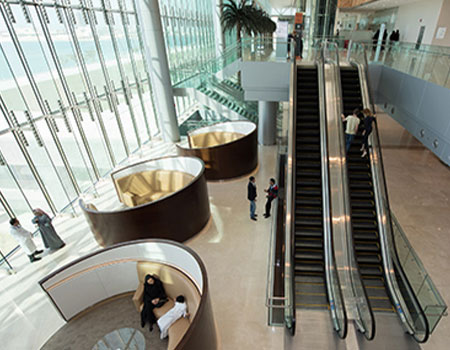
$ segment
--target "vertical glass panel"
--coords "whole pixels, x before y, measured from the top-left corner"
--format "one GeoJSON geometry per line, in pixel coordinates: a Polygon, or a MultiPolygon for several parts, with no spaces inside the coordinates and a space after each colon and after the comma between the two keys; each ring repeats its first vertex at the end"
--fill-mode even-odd
{"type": "MultiPolygon", "coordinates": [[[[27,199],[32,208],[39,207],[48,212],[50,212],[50,208],[33,175],[23,155],[12,134],[11,133],[0,136],[0,148],[13,173],[22,189],[27,197],[27,199]]],[[[2,186],[1,184],[2,191],[5,189],[12,189],[11,193],[16,193],[15,186],[12,184],[11,179],[6,176],[1,176],[2,186]],[[6,181],[5,185],[3,185],[3,181],[6,181]]],[[[8,202],[11,206],[15,202],[11,202],[7,196],[8,202]]],[[[5,195],[7,195],[11,192],[5,190],[5,195]]],[[[6,167],[0,167],[4,172],[6,167]]],[[[30,139],[30,142],[35,141],[30,139]]]]}
{"type": "MultiPolygon", "coordinates": [[[[61,119],[57,119],[55,122],[58,126],[57,135],[63,148],[79,187],[81,191],[83,191],[90,187],[93,183],[95,176],[92,169],[88,164],[87,157],[84,150],[80,146],[80,144],[76,137],[75,131],[72,125],[72,132],[69,132],[61,119]]],[[[41,135],[47,147],[52,159],[58,159],[56,147],[52,141],[52,137],[48,128],[40,128],[41,135]]],[[[65,186],[70,188],[69,182],[70,180],[66,177],[63,178],[65,186]]],[[[63,163],[58,160],[56,163],[57,168],[61,167],[63,163]]]]}
{"type": "Polygon", "coordinates": [[[31,131],[26,130],[24,134],[27,139],[29,145],[27,149],[40,176],[53,202],[58,210],[62,209],[71,201],[67,193],[74,191],[71,184],[67,189],[62,186],[60,179],[54,169],[47,153],[44,148],[38,145],[31,131]]]}
{"type": "MultiPolygon", "coordinates": [[[[14,239],[9,233],[9,220],[10,218],[6,211],[4,207],[0,204],[0,251],[2,251],[3,255],[5,255],[10,251],[14,249],[17,245],[17,243],[14,239]]],[[[0,170],[1,174],[2,170],[0,170]]]]}

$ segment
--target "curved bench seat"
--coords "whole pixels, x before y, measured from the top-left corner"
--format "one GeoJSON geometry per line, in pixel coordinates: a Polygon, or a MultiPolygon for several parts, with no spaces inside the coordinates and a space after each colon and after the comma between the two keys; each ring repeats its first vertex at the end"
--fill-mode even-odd
{"type": "Polygon", "coordinates": [[[145,275],[149,274],[157,276],[162,282],[167,295],[169,299],[161,308],[154,308],[154,314],[158,319],[174,306],[174,301],[178,295],[183,295],[186,300],[188,311],[190,314],[190,318],[181,318],[174,323],[169,329],[168,333],[169,339],[168,346],[168,350],[173,350],[187,331],[190,325],[190,320],[196,315],[201,298],[200,291],[184,273],[179,270],[167,265],[163,265],[159,263],[144,261],[137,262],[137,272],[139,281],[139,285],[133,297],[133,301],[139,313],[143,307],[143,296],[145,275]]]}
{"type": "Polygon", "coordinates": [[[187,143],[181,143],[177,144],[177,150],[179,155],[188,156],[194,156],[202,159],[205,164],[205,175],[208,180],[220,180],[229,179],[245,175],[253,171],[258,166],[257,129],[254,123],[247,121],[230,121],[199,128],[189,132],[187,143]]]}
{"type": "MultiPolygon", "coordinates": [[[[190,317],[180,319],[169,328],[168,350],[193,350],[204,349],[213,350],[217,349],[217,336],[209,294],[208,281],[204,265],[197,254],[188,247],[172,241],[153,239],[122,243],[89,254],[74,261],[51,273],[39,282],[40,286],[47,294],[64,320],[69,322],[85,311],[119,295],[128,295],[130,291],[134,293],[133,300],[137,311],[141,311],[142,303],[143,282],[146,274],[155,274],[163,282],[165,290],[170,300],[160,308],[155,310],[155,316],[160,317],[173,306],[173,300],[179,295],[185,296],[190,317]]],[[[140,317],[136,311],[136,319],[140,317]]]]}
{"type": "Polygon", "coordinates": [[[139,239],[150,238],[162,238],[183,242],[200,232],[207,223],[210,217],[210,208],[203,162],[199,158],[175,156],[149,160],[133,164],[113,172],[111,176],[119,199],[126,207],[111,211],[104,211],[92,204],[80,200],[80,205],[87,219],[96,240],[102,246],[109,246],[117,243],[139,239]]]}

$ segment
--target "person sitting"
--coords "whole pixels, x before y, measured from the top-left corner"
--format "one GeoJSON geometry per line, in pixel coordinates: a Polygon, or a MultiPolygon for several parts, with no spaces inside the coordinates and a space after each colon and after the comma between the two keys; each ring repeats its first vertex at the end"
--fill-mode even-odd
{"type": "Polygon", "coordinates": [[[155,276],[148,274],[145,278],[144,286],[143,301],[144,304],[141,313],[141,327],[144,327],[147,322],[149,323],[149,330],[152,331],[153,330],[153,326],[157,321],[156,317],[154,314],[153,310],[160,307],[164,305],[167,300],[167,296],[164,289],[162,282],[155,276]]]}
{"type": "Polygon", "coordinates": [[[169,311],[158,319],[157,323],[160,330],[160,339],[164,339],[168,335],[168,331],[171,325],[175,323],[176,321],[182,317],[189,317],[189,313],[187,311],[187,306],[183,295],[179,295],[176,299],[175,304],[169,311]]]}

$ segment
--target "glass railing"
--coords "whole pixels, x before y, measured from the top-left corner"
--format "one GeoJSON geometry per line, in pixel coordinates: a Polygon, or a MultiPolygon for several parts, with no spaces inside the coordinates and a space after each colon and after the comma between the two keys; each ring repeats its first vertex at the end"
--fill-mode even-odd
{"type": "MultiPolygon", "coordinates": [[[[405,267],[399,256],[399,249],[397,245],[394,228],[394,220],[391,214],[389,203],[387,187],[384,175],[384,168],[381,147],[377,125],[375,124],[374,130],[372,136],[369,140],[372,147],[370,151],[374,178],[374,184],[378,183],[376,195],[377,200],[377,213],[382,212],[381,221],[382,222],[380,236],[382,243],[383,262],[388,264],[387,268],[386,279],[390,294],[394,301],[397,312],[408,332],[420,343],[426,342],[431,332],[432,328],[426,315],[425,310],[414,287],[414,277],[422,271],[418,266],[413,266],[405,267]],[[408,267],[410,270],[409,275],[405,272],[408,267]]],[[[365,106],[375,110],[368,87],[367,77],[368,55],[367,50],[363,50],[362,61],[360,64],[363,68],[360,72],[361,84],[364,89],[363,98],[365,101],[365,106]]],[[[441,318],[437,316],[439,312],[435,314],[430,311],[438,321],[441,318]]],[[[397,228],[400,227],[397,221],[397,228]]]]}
{"type": "Polygon", "coordinates": [[[431,334],[442,317],[447,315],[447,306],[430,277],[417,254],[411,245],[394,214],[391,211],[391,215],[395,242],[400,263],[423,310],[428,321],[430,334],[431,334]]]}
{"type": "Polygon", "coordinates": [[[450,88],[450,47],[445,47],[433,45],[420,45],[418,48],[416,44],[400,42],[398,43],[382,45],[377,52],[377,46],[370,43],[351,43],[352,56],[362,57],[365,47],[366,49],[369,63],[374,64],[381,64],[416,77],[445,87],[450,88]]]}
{"type": "Polygon", "coordinates": [[[191,79],[195,80],[195,76],[206,73],[213,74],[218,73],[231,64],[238,60],[245,62],[287,62],[290,58],[286,50],[282,50],[288,46],[288,41],[270,37],[257,37],[253,38],[245,38],[228,47],[217,57],[215,57],[199,65],[184,66],[177,68],[177,75],[185,78],[177,81],[174,87],[184,87],[192,85],[191,79]]]}

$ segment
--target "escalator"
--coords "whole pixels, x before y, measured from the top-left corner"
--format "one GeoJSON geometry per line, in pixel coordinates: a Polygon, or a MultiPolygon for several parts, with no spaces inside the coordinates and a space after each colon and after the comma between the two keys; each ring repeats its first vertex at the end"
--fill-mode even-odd
{"type": "MultiPolygon", "coordinates": [[[[355,138],[347,155],[347,164],[350,198],[352,231],[356,258],[371,307],[374,312],[395,312],[387,292],[383,268],[374,192],[369,154],[365,157],[361,158],[362,135],[358,134],[355,138]]],[[[359,108],[363,105],[358,71],[357,67],[340,67],[343,103],[343,112],[345,116],[350,115],[355,108],[359,108]]]]}
{"type": "Polygon", "coordinates": [[[316,67],[306,67],[298,66],[297,71],[297,103],[296,128],[296,158],[295,227],[295,282],[296,304],[297,308],[320,309],[328,309],[328,302],[326,292],[324,262],[324,229],[323,224],[321,152],[318,72],[316,67]]]}

